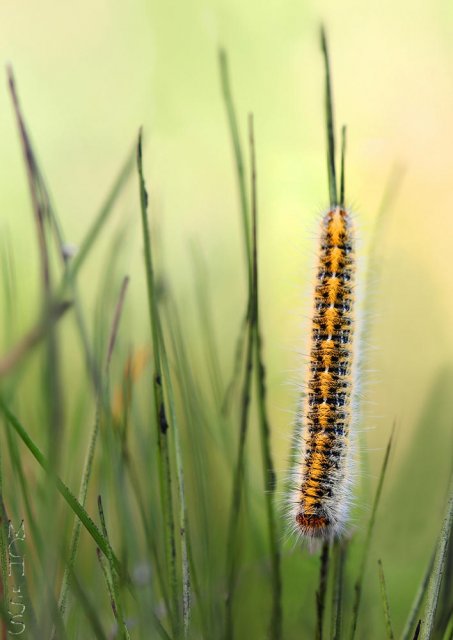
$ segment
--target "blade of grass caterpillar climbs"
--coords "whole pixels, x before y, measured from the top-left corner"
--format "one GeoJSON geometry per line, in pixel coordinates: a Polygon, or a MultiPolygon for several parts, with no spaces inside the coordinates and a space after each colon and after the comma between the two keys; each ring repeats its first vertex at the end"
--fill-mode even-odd
{"type": "Polygon", "coordinates": [[[453,474],[450,479],[449,494],[449,498],[442,528],[440,534],[432,573],[429,581],[427,598],[421,632],[421,640],[429,640],[432,636],[439,597],[440,590],[444,573],[448,547],[453,523],[453,474]]]}
{"type": "Polygon", "coordinates": [[[394,640],[394,635],[391,622],[390,609],[383,567],[381,559],[378,560],[379,577],[381,596],[384,614],[386,629],[387,640],[394,640]]]}
{"type": "Polygon", "coordinates": [[[276,476],[272,457],[270,441],[270,427],[266,404],[266,373],[263,354],[259,312],[259,289],[258,266],[257,225],[256,159],[254,133],[253,117],[250,113],[249,122],[251,181],[252,244],[252,255],[253,267],[252,276],[254,284],[253,315],[255,321],[254,332],[254,364],[262,456],[262,461],[267,520],[271,560],[272,592],[272,610],[270,628],[270,637],[274,640],[281,638],[282,632],[282,609],[281,602],[282,590],[280,553],[275,512],[275,502],[276,476]]]}
{"type": "Polygon", "coordinates": [[[328,178],[330,201],[332,208],[338,204],[337,197],[336,172],[335,165],[335,141],[334,130],[332,91],[331,84],[330,61],[325,30],[323,26],[321,28],[321,46],[324,58],[325,74],[325,108],[327,128],[327,156],[328,178]]]}
{"type": "Polygon", "coordinates": [[[161,351],[159,331],[159,320],[155,289],[150,230],[148,219],[148,197],[143,172],[142,145],[142,131],[140,130],[138,138],[137,151],[137,165],[139,181],[139,189],[145,258],[145,266],[148,298],[149,316],[151,328],[154,363],[153,387],[154,391],[154,405],[158,445],[158,463],[160,484],[161,506],[165,529],[165,543],[167,563],[167,568],[170,578],[170,586],[172,606],[171,617],[174,638],[179,637],[181,630],[179,595],[176,564],[176,550],[175,527],[173,508],[173,493],[168,438],[168,422],[163,389],[161,351]]]}
{"type": "Polygon", "coordinates": [[[359,567],[359,573],[356,581],[354,585],[354,595],[351,626],[349,638],[353,640],[355,637],[362,592],[362,586],[372,538],[376,517],[388,464],[389,459],[392,446],[394,431],[395,427],[393,427],[386,449],[381,469],[377,486],[371,514],[366,533],[362,556],[359,567]]]}
{"type": "Polygon", "coordinates": [[[329,542],[325,541],[322,546],[320,557],[320,563],[319,584],[318,589],[316,592],[316,612],[317,616],[316,633],[316,640],[322,640],[323,636],[324,615],[329,571],[330,561],[329,546],[329,542]]]}
{"type": "Polygon", "coordinates": [[[107,557],[108,553],[112,554],[113,561],[116,569],[121,576],[125,576],[124,570],[110,546],[94,522],[83,507],[64,483],[59,476],[55,476],[52,472],[51,466],[15,415],[11,411],[0,395],[0,409],[6,417],[8,423],[14,430],[40,465],[48,474],[55,484],[59,492],[72,510],[80,520],[97,545],[107,557]]]}
{"type": "Polygon", "coordinates": [[[431,557],[426,571],[415,597],[400,640],[410,640],[412,632],[416,624],[417,617],[422,603],[425,596],[434,564],[435,554],[434,552],[431,557]]]}
{"type": "Polygon", "coordinates": [[[332,608],[331,631],[330,636],[332,640],[340,640],[341,637],[342,623],[344,580],[344,571],[347,549],[347,541],[340,541],[336,540],[333,545],[333,575],[332,598],[332,608]]]}
{"type": "Polygon", "coordinates": [[[346,127],[344,124],[341,131],[341,160],[340,183],[340,204],[343,208],[345,205],[345,166],[346,144],[346,127]]]}

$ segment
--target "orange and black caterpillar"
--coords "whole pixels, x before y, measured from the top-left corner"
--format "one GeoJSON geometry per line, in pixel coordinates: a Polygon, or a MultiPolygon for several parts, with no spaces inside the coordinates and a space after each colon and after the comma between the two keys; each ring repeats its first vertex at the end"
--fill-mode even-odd
{"type": "Polygon", "coordinates": [[[344,162],[345,132],[343,128],[342,163],[340,197],[337,201],[333,123],[329,62],[325,37],[322,32],[322,44],[326,68],[326,90],[329,185],[331,206],[322,219],[311,330],[306,394],[301,405],[301,426],[290,498],[292,527],[306,538],[330,539],[344,530],[348,514],[353,456],[351,425],[353,418],[354,375],[354,311],[356,294],[355,277],[355,233],[350,214],[344,205],[344,162]]]}

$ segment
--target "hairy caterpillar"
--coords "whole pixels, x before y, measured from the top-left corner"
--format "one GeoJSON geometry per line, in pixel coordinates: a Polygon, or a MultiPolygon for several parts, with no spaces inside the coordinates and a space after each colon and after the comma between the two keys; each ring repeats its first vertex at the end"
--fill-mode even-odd
{"type": "Polygon", "coordinates": [[[344,206],[344,166],[345,128],[343,132],[340,196],[337,200],[335,164],[335,152],[329,62],[325,36],[322,31],[322,42],[326,71],[326,98],[329,186],[331,205],[322,219],[310,340],[309,359],[306,384],[307,392],[301,406],[301,432],[297,446],[296,460],[290,497],[292,527],[307,539],[330,539],[341,533],[346,523],[350,498],[351,472],[354,456],[351,430],[353,396],[355,392],[353,374],[354,364],[355,251],[355,233],[350,213],[344,206]]]}

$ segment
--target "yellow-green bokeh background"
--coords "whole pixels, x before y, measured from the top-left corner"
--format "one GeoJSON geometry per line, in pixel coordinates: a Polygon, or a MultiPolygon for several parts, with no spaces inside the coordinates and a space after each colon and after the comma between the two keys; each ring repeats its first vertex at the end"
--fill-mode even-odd
{"type": "MultiPolygon", "coordinates": [[[[267,2],[130,0],[126,2],[93,0],[73,3],[42,0],[38,2],[3,2],[0,6],[0,59],[13,65],[26,118],[69,241],[77,246],[142,124],[146,134],[146,171],[165,262],[188,322],[193,315],[190,241],[199,244],[209,268],[217,330],[225,372],[229,371],[245,296],[240,222],[232,155],[220,89],[217,49],[222,44],[228,51],[235,98],[245,143],[247,112],[255,113],[258,163],[262,318],[268,367],[269,405],[278,470],[284,469],[295,398],[291,383],[297,381],[304,317],[311,312],[309,297],[318,214],[327,202],[322,64],[317,36],[321,19],[326,24],[330,41],[337,126],[348,124],[347,196],[357,214],[364,262],[369,252],[373,229],[387,183],[397,165],[405,173],[377,249],[380,279],[374,285],[372,329],[366,339],[372,386],[364,386],[365,414],[371,478],[375,478],[392,422],[398,420],[397,447],[390,474],[404,471],[417,496],[407,494],[408,526],[385,517],[381,526],[396,559],[414,534],[430,544],[438,527],[452,451],[452,406],[445,400],[444,423],[424,435],[424,456],[404,465],[402,460],[418,433],[416,424],[435,383],[441,380],[447,396],[453,357],[452,247],[453,225],[453,9],[449,1],[353,2],[271,0],[267,2]]],[[[15,249],[25,327],[30,325],[37,296],[38,258],[21,153],[5,80],[0,91],[0,235],[9,236],[15,249]]],[[[124,268],[131,276],[129,321],[135,344],[148,340],[136,178],[120,201],[110,232],[127,225],[122,256],[124,268]]],[[[80,277],[81,287],[93,296],[102,253],[91,256],[80,277]]],[[[391,597],[403,567],[388,568],[391,597]]],[[[383,502],[391,509],[391,494],[383,502]]]]}

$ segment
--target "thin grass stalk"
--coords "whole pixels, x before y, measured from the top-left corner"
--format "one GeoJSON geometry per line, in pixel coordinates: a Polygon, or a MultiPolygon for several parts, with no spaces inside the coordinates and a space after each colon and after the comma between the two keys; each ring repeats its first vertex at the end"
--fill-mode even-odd
{"type": "Polygon", "coordinates": [[[281,562],[274,503],[276,486],[276,476],[272,457],[270,439],[270,427],[266,404],[267,391],[266,386],[266,373],[262,351],[262,340],[259,313],[259,288],[258,265],[257,229],[256,159],[253,123],[253,116],[249,115],[249,125],[252,185],[251,184],[252,241],[253,278],[254,285],[254,311],[253,315],[255,320],[254,343],[254,364],[262,458],[264,484],[271,564],[272,606],[270,629],[270,638],[280,640],[282,633],[282,610],[281,599],[282,595],[281,562]]]}
{"type": "Polygon", "coordinates": [[[421,631],[421,640],[428,640],[432,637],[440,590],[445,569],[445,565],[453,521],[453,475],[450,480],[449,499],[437,548],[434,564],[429,583],[424,618],[421,631]]]}
{"type": "MultiPolygon", "coordinates": [[[[223,49],[219,49],[219,58],[220,74],[223,98],[227,116],[231,142],[233,147],[236,177],[239,195],[244,244],[244,252],[249,292],[251,288],[252,270],[252,259],[251,236],[248,195],[244,162],[237,118],[232,94],[229,74],[227,52],[223,49]]],[[[227,413],[232,398],[242,365],[242,358],[247,331],[247,318],[250,311],[249,306],[242,321],[236,343],[232,377],[227,387],[223,403],[222,412],[227,413]]]]}
{"type": "Polygon", "coordinates": [[[351,626],[349,638],[353,640],[355,636],[359,611],[360,607],[363,581],[371,543],[376,517],[388,464],[393,440],[394,429],[393,429],[387,445],[379,478],[371,514],[366,533],[362,556],[359,567],[359,571],[357,579],[354,585],[354,595],[351,626]]]}
{"type": "MultiPolygon", "coordinates": [[[[119,577],[116,570],[112,555],[110,552],[111,547],[109,543],[107,558],[110,570],[110,579],[108,582],[108,588],[112,598],[113,612],[117,621],[122,640],[130,640],[130,636],[126,624],[123,612],[120,593],[119,577]]],[[[101,497],[99,494],[98,499],[98,508],[101,525],[101,530],[106,541],[109,541],[109,539],[101,497]]]]}
{"type": "Polygon", "coordinates": [[[179,525],[182,571],[183,617],[184,637],[188,637],[190,624],[192,596],[191,575],[189,560],[189,552],[190,543],[188,517],[185,493],[184,473],[179,430],[179,425],[176,413],[173,387],[170,373],[162,328],[159,320],[159,329],[161,349],[162,364],[167,393],[168,403],[173,431],[174,437],[173,441],[174,447],[174,454],[176,461],[176,475],[177,487],[179,498],[179,525]]]}
{"type": "Polygon", "coordinates": [[[391,621],[389,601],[386,586],[384,573],[382,561],[379,559],[378,561],[379,577],[381,596],[384,614],[386,630],[386,635],[388,640],[394,640],[394,635],[391,621]]]}
{"type": "Polygon", "coordinates": [[[158,447],[158,462],[160,485],[162,515],[165,525],[165,544],[167,564],[167,568],[170,578],[170,588],[172,605],[171,618],[174,637],[179,637],[181,628],[180,617],[179,595],[176,564],[176,551],[175,528],[173,509],[173,496],[171,470],[168,440],[168,426],[162,382],[162,370],[160,346],[158,311],[156,297],[149,224],[148,219],[148,197],[143,174],[142,153],[142,135],[140,130],[138,139],[137,152],[137,160],[143,236],[145,252],[145,265],[147,285],[149,311],[154,359],[154,375],[153,379],[154,401],[158,447]]]}
{"type": "Polygon", "coordinates": [[[324,59],[325,73],[325,106],[327,141],[327,158],[328,180],[330,202],[330,206],[334,207],[338,205],[337,196],[336,171],[335,166],[335,139],[334,130],[333,107],[330,66],[330,62],[326,35],[324,27],[321,27],[321,46],[324,59]]]}
{"type": "Polygon", "coordinates": [[[342,624],[344,581],[344,571],[347,546],[347,542],[335,541],[333,545],[333,576],[332,599],[331,639],[332,640],[340,640],[341,636],[342,624]]]}
{"type": "Polygon", "coordinates": [[[106,223],[120,194],[127,182],[135,165],[136,153],[136,146],[134,145],[127,157],[104,203],[95,218],[93,223],[85,236],[78,249],[77,253],[68,264],[68,268],[65,272],[59,287],[60,295],[64,292],[65,287],[75,278],[86,260],[95,242],[106,223]]]}
{"type": "MultiPolygon", "coordinates": [[[[193,463],[200,469],[203,467],[206,451],[206,436],[208,436],[208,420],[205,414],[206,409],[200,396],[200,391],[190,366],[191,359],[184,340],[181,320],[177,306],[170,292],[166,297],[165,314],[165,324],[169,329],[172,351],[175,361],[174,366],[183,403],[186,422],[186,429],[188,429],[193,463]],[[196,426],[196,432],[191,432],[192,425],[196,426]]],[[[212,618],[213,608],[209,606],[209,599],[214,590],[213,569],[210,560],[211,538],[210,515],[206,491],[205,473],[197,473],[195,476],[197,500],[201,513],[198,523],[203,533],[203,539],[202,552],[207,574],[207,581],[202,594],[198,580],[192,548],[188,546],[189,558],[193,588],[196,597],[202,625],[207,639],[217,634],[214,630],[216,621],[212,618]],[[211,615],[208,621],[207,610],[211,615]]]]}
{"type": "Polygon", "coordinates": [[[120,562],[116,557],[113,551],[94,522],[83,507],[75,497],[59,476],[55,475],[52,467],[20,422],[5,403],[0,395],[0,409],[3,413],[8,423],[14,430],[21,439],[33,456],[55,484],[57,489],[72,510],[82,522],[82,523],[96,544],[106,556],[111,552],[116,571],[121,575],[125,577],[125,573],[120,562]]]}
{"type": "Polygon", "coordinates": [[[324,620],[325,606],[326,600],[328,579],[330,562],[329,546],[329,542],[324,542],[321,549],[320,560],[319,585],[316,594],[316,613],[317,617],[316,628],[316,640],[323,640],[324,620]]]}
{"type": "MultiPolygon", "coordinates": [[[[41,311],[43,318],[49,319],[52,306],[52,278],[47,234],[49,220],[47,194],[41,188],[38,164],[34,154],[20,106],[12,67],[7,67],[9,88],[18,127],[36,227],[41,271],[41,311]]],[[[55,323],[49,321],[46,328],[46,355],[44,364],[45,370],[43,378],[47,413],[46,422],[48,423],[47,446],[48,459],[58,473],[63,434],[64,421],[63,406],[64,406],[61,379],[60,353],[57,333],[55,329],[55,323]]],[[[56,559],[47,552],[45,572],[48,584],[53,584],[57,575],[56,559]]],[[[50,487],[44,506],[43,522],[50,527],[54,498],[54,488],[50,487]]],[[[45,615],[49,616],[53,605],[53,590],[47,589],[48,600],[44,606],[45,615]]],[[[51,549],[54,532],[52,528],[48,528],[46,534],[51,549]]],[[[47,592],[43,590],[43,595],[47,592]]]]}
{"type": "Polygon", "coordinates": [[[431,557],[426,571],[415,597],[400,640],[410,640],[412,632],[415,627],[420,608],[426,593],[434,563],[435,553],[433,553],[431,557]]]}
{"type": "Polygon", "coordinates": [[[133,491],[135,495],[137,502],[144,532],[147,546],[154,565],[154,569],[161,592],[161,595],[167,611],[170,611],[170,600],[158,551],[154,533],[147,519],[147,511],[145,507],[145,502],[142,496],[140,488],[140,482],[136,472],[136,468],[131,462],[129,455],[123,451],[124,459],[133,491]]]}
{"type": "MultiPolygon", "coordinates": [[[[254,336],[255,331],[253,313],[253,308],[248,319],[248,325],[245,364],[245,371],[242,390],[240,419],[237,458],[233,478],[232,496],[227,541],[227,587],[225,605],[225,640],[233,639],[233,600],[237,577],[237,539],[245,461],[245,447],[248,428],[251,388],[253,368],[254,336]]],[[[253,306],[250,300],[249,307],[253,306]]],[[[255,295],[250,291],[251,296],[255,295]]]]}
{"type": "Polygon", "coordinates": [[[245,169],[241,145],[238,123],[233,100],[229,75],[227,54],[224,49],[220,49],[219,54],[219,60],[221,83],[224,102],[227,114],[231,140],[233,147],[237,181],[240,199],[240,208],[243,228],[244,248],[244,252],[247,272],[250,273],[250,266],[252,262],[251,233],[250,229],[249,214],[245,169]]]}
{"type": "Polygon", "coordinates": [[[213,391],[213,395],[217,406],[221,405],[222,401],[223,387],[223,383],[217,343],[215,338],[214,325],[210,302],[208,273],[200,252],[192,246],[192,253],[195,270],[195,294],[197,299],[200,324],[204,337],[203,344],[205,356],[213,391]]]}
{"type": "MultiPolygon", "coordinates": [[[[92,471],[95,449],[99,431],[102,409],[102,398],[98,395],[96,406],[96,411],[94,425],[91,432],[86,452],[78,499],[80,504],[85,507],[89,483],[92,471]]],[[[66,613],[67,597],[69,585],[69,576],[73,570],[80,540],[81,526],[81,521],[76,517],[73,529],[69,551],[69,559],[64,573],[58,601],[60,614],[63,619],[66,613]]],[[[105,368],[105,380],[108,380],[110,364],[117,333],[122,310],[129,279],[125,278],[122,284],[109,338],[105,368]]]]}

